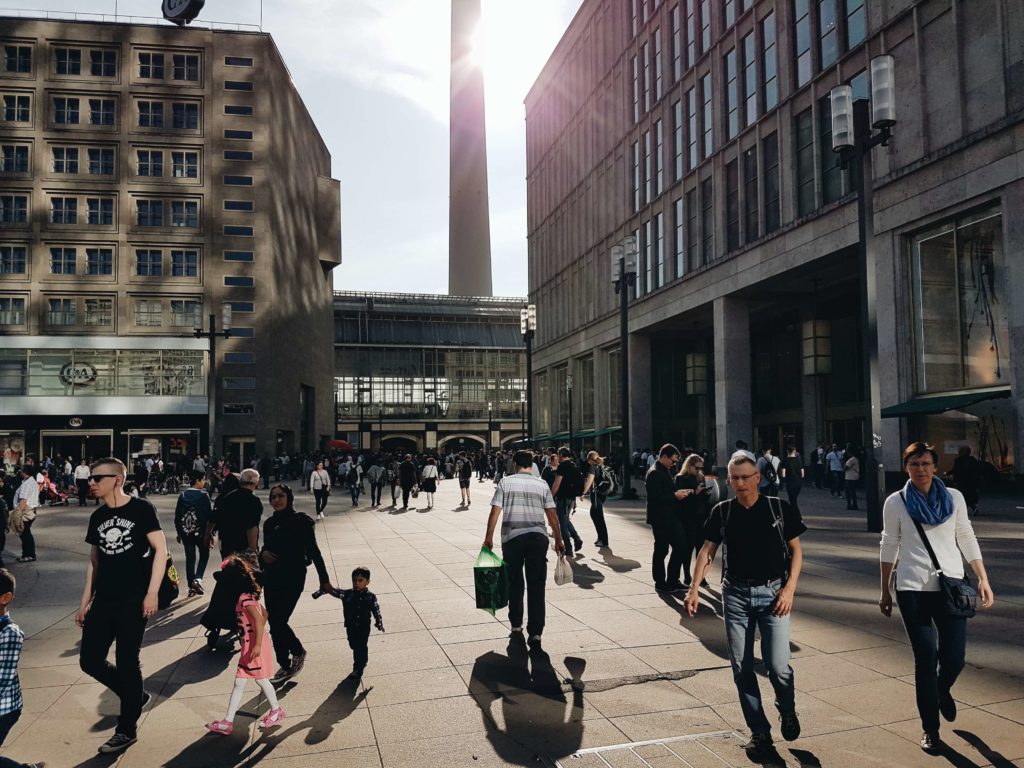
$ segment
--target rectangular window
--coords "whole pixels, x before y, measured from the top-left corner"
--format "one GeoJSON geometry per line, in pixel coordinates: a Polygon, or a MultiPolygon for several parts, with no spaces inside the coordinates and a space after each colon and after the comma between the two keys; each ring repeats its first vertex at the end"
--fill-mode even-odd
{"type": "Polygon", "coordinates": [[[87,275],[113,275],[113,250],[109,248],[86,248],[87,264],[87,275]]]}
{"type": "Polygon", "coordinates": [[[163,152],[155,150],[137,150],[137,175],[141,177],[163,177],[163,152]]]}
{"type": "Polygon", "coordinates": [[[157,327],[162,326],[163,322],[162,316],[163,302],[158,299],[137,299],[135,303],[135,325],[142,327],[157,327]]]}
{"type": "Polygon", "coordinates": [[[164,225],[163,208],[163,201],[151,199],[140,199],[136,201],[137,217],[137,225],[145,227],[159,227],[164,225]]]}
{"type": "Polygon", "coordinates": [[[686,97],[687,107],[689,158],[689,167],[691,171],[697,167],[698,161],[698,148],[699,134],[697,124],[696,89],[692,88],[687,91],[686,97]]]}
{"type": "Polygon", "coordinates": [[[234,314],[249,314],[254,312],[255,307],[254,302],[238,301],[231,302],[227,302],[234,314]]]}
{"type": "Polygon", "coordinates": [[[223,156],[225,160],[234,161],[253,161],[253,151],[233,150],[225,150],[223,156]]]}
{"type": "Polygon", "coordinates": [[[53,197],[51,200],[51,214],[50,221],[54,224],[77,224],[77,199],[73,197],[53,197]]]}
{"type": "Polygon", "coordinates": [[[8,73],[31,73],[32,69],[32,48],[28,46],[5,45],[5,68],[8,73]]]}
{"type": "Polygon", "coordinates": [[[223,403],[222,410],[223,415],[256,416],[255,404],[251,403],[223,403]]]}
{"type": "Polygon", "coordinates": [[[253,140],[253,131],[232,129],[224,129],[224,138],[234,140],[253,140]]]}
{"type": "Polygon", "coordinates": [[[864,0],[845,0],[846,26],[846,46],[848,51],[863,42],[866,36],[866,12],[864,0]]]}
{"type": "Polygon", "coordinates": [[[736,49],[732,49],[725,54],[725,61],[726,85],[725,102],[727,118],[727,139],[733,139],[739,132],[739,105],[737,56],[736,49]]]}
{"type": "Polygon", "coordinates": [[[198,201],[184,200],[173,200],[171,203],[171,227],[199,228],[199,218],[198,201]]]}
{"type": "Polygon", "coordinates": [[[814,135],[812,113],[809,108],[795,117],[795,123],[797,216],[804,216],[812,212],[815,208],[814,172],[815,168],[814,149],[813,143],[814,135]]]}
{"type": "Polygon", "coordinates": [[[764,179],[763,183],[765,218],[765,230],[766,234],[777,230],[781,225],[779,156],[777,134],[773,133],[762,140],[761,145],[764,179]]]}
{"type": "Polygon", "coordinates": [[[654,129],[655,146],[654,149],[654,163],[655,195],[660,195],[664,190],[664,138],[663,121],[659,119],[655,122],[654,129]]]}
{"type": "Polygon", "coordinates": [[[655,241],[654,250],[655,268],[654,272],[655,288],[661,288],[665,283],[665,249],[664,214],[659,212],[654,218],[654,233],[655,241]]]}
{"type": "Polygon", "coordinates": [[[177,102],[172,104],[172,124],[175,129],[197,130],[199,123],[199,105],[195,103],[177,102]]]}
{"type": "Polygon", "coordinates": [[[139,78],[144,79],[157,79],[162,80],[165,76],[165,61],[163,53],[141,52],[138,54],[139,68],[139,78]]]}
{"type": "Polygon", "coordinates": [[[249,57],[229,56],[225,56],[224,63],[227,66],[252,67],[254,62],[253,58],[249,57]]]}
{"type": "Polygon", "coordinates": [[[171,313],[172,326],[177,327],[190,327],[195,328],[201,326],[202,322],[201,315],[202,309],[202,305],[199,301],[191,300],[171,300],[171,313]]]}
{"type": "Polygon", "coordinates": [[[735,0],[724,0],[725,4],[724,9],[725,27],[728,28],[732,26],[735,22],[736,16],[735,0]]]}
{"type": "Polygon", "coordinates": [[[253,186],[253,176],[231,175],[223,175],[223,184],[231,186],[253,186]]]}
{"type": "Polygon", "coordinates": [[[726,196],[726,252],[735,251],[739,246],[740,226],[739,181],[738,160],[732,160],[725,166],[726,196]]]}
{"type": "Polygon", "coordinates": [[[644,112],[650,111],[652,102],[652,83],[651,76],[650,43],[645,42],[641,48],[643,77],[644,105],[644,112]]]}
{"type": "Polygon", "coordinates": [[[55,174],[79,174],[79,152],[78,148],[66,147],[52,147],[52,169],[55,174]]]}
{"type": "Polygon", "coordinates": [[[178,250],[171,250],[171,276],[176,277],[198,277],[198,251],[193,249],[180,249],[178,250]]]}
{"type": "Polygon", "coordinates": [[[63,47],[59,47],[54,50],[55,73],[59,75],[81,75],[81,50],[63,47]]]}
{"type": "Polygon", "coordinates": [[[138,126],[148,128],[162,128],[164,125],[164,103],[157,101],[138,101],[138,126]]]}
{"type": "Polygon", "coordinates": [[[841,198],[844,192],[844,174],[840,166],[838,153],[832,151],[831,103],[829,95],[819,99],[819,144],[821,155],[821,180],[823,203],[828,204],[841,198]]]}
{"type": "Polygon", "coordinates": [[[707,72],[702,79],[703,117],[703,129],[704,139],[703,144],[704,158],[709,158],[713,152],[713,98],[711,72],[707,72]]]}
{"type": "Polygon", "coordinates": [[[0,274],[25,274],[27,263],[27,247],[23,246],[0,246],[0,274]]]}
{"type": "Polygon", "coordinates": [[[700,7],[701,37],[701,51],[706,52],[711,48],[711,15],[710,0],[701,0],[700,7]]]}
{"type": "Polygon", "coordinates": [[[0,224],[23,224],[27,222],[28,199],[27,195],[0,195],[0,224]]]}
{"type": "Polygon", "coordinates": [[[246,276],[225,276],[223,280],[224,286],[229,287],[254,287],[254,278],[246,276]]]}
{"type": "Polygon", "coordinates": [[[751,32],[741,40],[741,49],[743,53],[743,91],[745,126],[752,125],[758,118],[756,47],[755,33],[751,32]]]}
{"type": "Polygon", "coordinates": [[[811,44],[811,23],[810,4],[812,0],[794,0],[795,36],[794,40],[795,50],[797,87],[802,86],[811,80],[812,73],[811,44]]]}
{"type": "Polygon", "coordinates": [[[112,226],[114,222],[114,200],[110,198],[87,198],[87,221],[89,225],[112,226]]]}
{"type": "Polygon", "coordinates": [[[755,148],[751,147],[743,153],[744,216],[745,230],[745,240],[749,243],[759,238],[758,171],[757,153],[755,148]]]}
{"type": "Polygon", "coordinates": [[[659,101],[663,95],[663,75],[662,52],[662,38],[661,27],[654,29],[653,44],[654,66],[654,98],[655,102],[659,101]]]}
{"type": "Polygon", "coordinates": [[[77,308],[75,299],[48,299],[48,311],[47,324],[50,326],[73,326],[77,324],[77,308]]]}
{"type": "Polygon", "coordinates": [[[222,382],[224,389],[249,390],[255,389],[256,383],[255,377],[223,377],[222,382]]]}
{"type": "Polygon", "coordinates": [[[224,354],[224,362],[232,364],[251,364],[255,363],[255,354],[252,352],[229,352],[224,354]]]}
{"type": "Polygon", "coordinates": [[[158,249],[138,249],[135,251],[136,261],[136,275],[150,277],[162,275],[162,251],[158,249]]]}
{"type": "Polygon", "coordinates": [[[679,278],[685,275],[686,271],[685,226],[686,222],[683,197],[681,197],[673,202],[673,228],[674,236],[673,243],[675,267],[675,277],[679,278]]]}
{"type": "Polygon", "coordinates": [[[30,96],[26,95],[19,95],[5,94],[3,97],[3,118],[5,122],[30,122],[30,96]]]}
{"type": "Polygon", "coordinates": [[[676,183],[681,180],[684,174],[684,141],[682,101],[676,101],[673,106],[673,143],[674,165],[674,174],[673,179],[676,183]]]}
{"type": "Polygon", "coordinates": [[[224,261],[250,262],[254,262],[254,252],[250,251],[227,250],[223,252],[224,261]]]}
{"type": "Polygon", "coordinates": [[[115,125],[115,99],[89,99],[90,119],[90,124],[97,126],[111,126],[115,125]]]}
{"type": "Polygon", "coordinates": [[[12,297],[0,297],[0,326],[20,326],[25,324],[25,311],[26,301],[24,298],[12,297]]]}
{"type": "Polygon", "coordinates": [[[252,116],[254,113],[254,107],[246,105],[224,105],[224,114],[232,116],[252,116]]]}
{"type": "Polygon", "coordinates": [[[27,173],[29,169],[29,146],[19,145],[3,144],[0,148],[0,172],[7,173],[27,173]]]}
{"type": "Polygon", "coordinates": [[[253,201],[233,200],[224,200],[223,205],[225,211],[239,211],[252,212],[254,209],[254,205],[253,201]]]}
{"type": "Polygon", "coordinates": [[[231,336],[238,338],[255,338],[255,330],[253,327],[241,326],[232,326],[231,331],[231,336]]]}
{"type": "Polygon", "coordinates": [[[76,249],[65,247],[52,247],[50,250],[50,273],[57,275],[72,275],[76,274],[76,249]]]}
{"type": "Polygon", "coordinates": [[[696,60],[696,19],[695,15],[696,4],[697,0],[684,0],[686,13],[686,40],[687,62],[687,68],[693,67],[696,60]]]}
{"type": "Polygon", "coordinates": [[[652,150],[653,152],[651,132],[649,130],[644,132],[643,137],[643,165],[642,169],[643,177],[643,203],[650,203],[653,198],[652,193],[652,150]]]}
{"type": "Polygon", "coordinates": [[[113,326],[113,300],[101,298],[85,298],[84,303],[85,312],[84,315],[84,325],[89,326],[97,326],[108,327],[113,326]]]}
{"type": "Polygon", "coordinates": [[[117,62],[117,55],[115,51],[109,50],[91,50],[90,55],[91,75],[99,77],[112,77],[116,76],[117,62]]]}
{"type": "Polygon", "coordinates": [[[190,151],[172,151],[172,175],[176,178],[198,178],[198,162],[199,156],[198,152],[190,151]]]}
{"type": "Polygon", "coordinates": [[[80,104],[78,98],[55,97],[53,101],[54,113],[53,115],[54,123],[60,125],[70,125],[79,124],[80,120],[80,104]]]}
{"type": "Polygon", "coordinates": [[[682,48],[681,25],[681,16],[679,4],[672,8],[670,13],[671,17],[672,51],[673,66],[672,70],[673,76],[673,82],[677,82],[681,78],[682,70],[682,48]]]}
{"type": "Polygon", "coordinates": [[[172,79],[179,81],[186,81],[193,82],[199,80],[199,76],[200,58],[198,54],[175,54],[172,58],[172,79]]]}
{"type": "Polygon", "coordinates": [[[114,175],[114,148],[90,148],[88,151],[89,164],[88,173],[91,175],[114,175]]]}
{"type": "Polygon", "coordinates": [[[253,91],[255,85],[250,81],[225,81],[224,85],[224,89],[228,91],[253,91]]]}
{"type": "Polygon", "coordinates": [[[632,73],[632,93],[633,115],[633,122],[636,123],[639,121],[640,111],[640,85],[639,62],[638,58],[635,54],[631,59],[632,73]]]}
{"type": "Polygon", "coordinates": [[[652,286],[652,278],[651,271],[653,263],[653,245],[651,233],[651,221],[645,221],[640,226],[641,237],[638,241],[639,247],[639,262],[637,266],[637,298],[650,291],[652,286]]]}
{"type": "Polygon", "coordinates": [[[224,225],[223,230],[225,236],[231,236],[250,237],[254,236],[254,229],[252,226],[234,225],[224,225]]]}
{"type": "Polygon", "coordinates": [[[633,142],[632,147],[632,178],[633,208],[634,212],[640,211],[641,203],[641,172],[640,149],[639,142],[633,142]]]}
{"type": "Polygon", "coordinates": [[[820,39],[819,58],[820,69],[824,69],[837,62],[839,51],[839,34],[837,26],[837,17],[836,0],[818,0],[818,14],[820,39]]]}
{"type": "Polygon", "coordinates": [[[707,264],[713,261],[715,257],[714,244],[714,230],[715,226],[714,213],[713,185],[711,178],[700,183],[702,213],[702,263],[707,264]]]}

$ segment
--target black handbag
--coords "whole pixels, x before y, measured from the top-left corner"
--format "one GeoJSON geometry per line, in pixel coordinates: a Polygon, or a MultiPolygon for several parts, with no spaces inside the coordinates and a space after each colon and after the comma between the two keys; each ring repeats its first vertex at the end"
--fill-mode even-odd
{"type": "Polygon", "coordinates": [[[167,608],[179,597],[180,591],[180,579],[172,558],[168,553],[164,574],[158,592],[158,608],[162,610],[167,608]]]}
{"type": "MultiPolygon", "coordinates": [[[[972,585],[966,575],[962,578],[951,577],[944,574],[921,523],[912,518],[915,526],[929,554],[938,575],[940,590],[944,597],[944,602],[947,614],[952,617],[965,618],[972,618],[976,612],[978,593],[972,585]]],[[[906,506],[906,501],[901,492],[901,496],[906,506]]]]}

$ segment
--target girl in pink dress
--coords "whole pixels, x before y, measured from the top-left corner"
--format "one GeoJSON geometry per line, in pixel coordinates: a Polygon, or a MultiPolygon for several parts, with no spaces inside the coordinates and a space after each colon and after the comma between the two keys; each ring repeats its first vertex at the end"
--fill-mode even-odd
{"type": "Polygon", "coordinates": [[[267,613],[259,601],[262,588],[256,576],[253,565],[244,556],[232,555],[225,560],[226,568],[239,568],[243,576],[241,581],[247,585],[236,602],[236,611],[241,649],[234,687],[225,718],[206,724],[207,729],[215,734],[228,735],[232,734],[234,717],[241,703],[247,681],[253,678],[266,697],[270,705],[270,710],[259,722],[260,729],[267,729],[278,725],[285,717],[270,681],[273,661],[272,649],[267,630],[267,613]]]}

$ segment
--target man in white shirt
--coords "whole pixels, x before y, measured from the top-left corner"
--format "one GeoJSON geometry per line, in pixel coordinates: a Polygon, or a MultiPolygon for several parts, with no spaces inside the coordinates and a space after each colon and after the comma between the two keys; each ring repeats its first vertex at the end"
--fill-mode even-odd
{"type": "Polygon", "coordinates": [[[824,457],[831,477],[830,492],[830,496],[839,497],[843,495],[844,491],[844,477],[845,473],[844,464],[844,452],[833,442],[830,452],[824,457]]]}
{"type": "Polygon", "coordinates": [[[23,528],[19,535],[22,543],[22,556],[17,558],[17,562],[22,563],[36,561],[36,552],[34,536],[30,530],[36,516],[36,510],[39,505],[39,485],[33,477],[31,469],[23,467],[19,473],[22,480],[15,492],[13,500],[14,506],[14,514],[18,515],[23,521],[23,528]]]}
{"type": "Polygon", "coordinates": [[[79,502],[79,506],[85,506],[89,495],[88,483],[91,471],[84,457],[77,468],[74,469],[73,476],[77,490],[79,502]]]}

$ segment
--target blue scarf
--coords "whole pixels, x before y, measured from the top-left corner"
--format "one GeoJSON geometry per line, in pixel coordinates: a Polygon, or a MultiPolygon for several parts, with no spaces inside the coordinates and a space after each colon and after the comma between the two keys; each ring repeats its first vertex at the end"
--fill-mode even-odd
{"type": "Polygon", "coordinates": [[[924,524],[937,525],[946,521],[954,512],[954,506],[952,498],[942,481],[938,478],[934,477],[927,497],[914,486],[912,482],[908,480],[904,488],[904,493],[907,510],[912,519],[924,524]]]}

